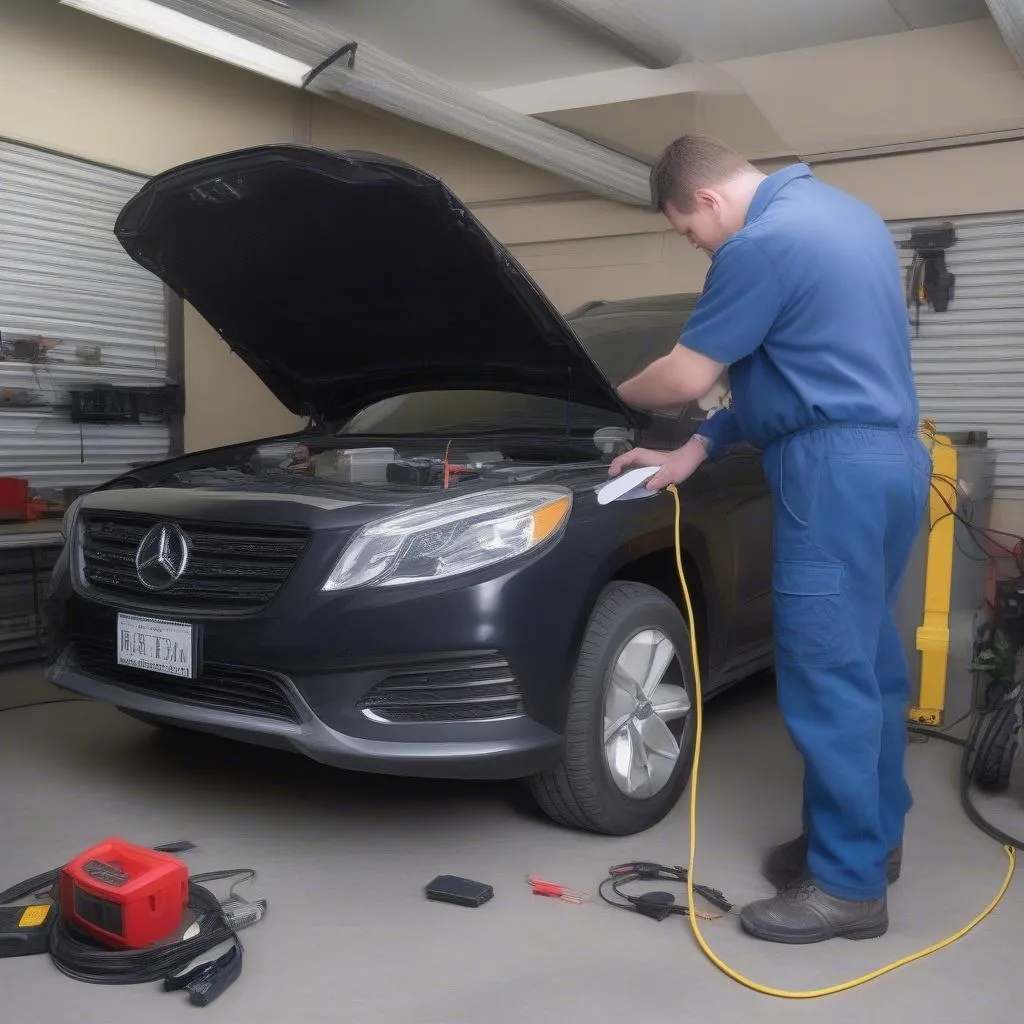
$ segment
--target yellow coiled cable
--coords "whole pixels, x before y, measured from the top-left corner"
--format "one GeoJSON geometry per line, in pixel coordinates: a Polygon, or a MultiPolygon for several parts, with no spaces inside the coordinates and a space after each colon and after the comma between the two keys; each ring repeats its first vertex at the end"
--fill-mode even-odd
{"type": "Polygon", "coordinates": [[[695,692],[696,726],[694,757],[690,786],[689,821],[690,825],[687,888],[688,919],[698,945],[711,962],[730,978],[759,993],[787,999],[811,999],[846,991],[866,983],[951,945],[973,929],[992,912],[1008,890],[1015,871],[1015,849],[1011,846],[1003,846],[1009,861],[1007,873],[999,890],[988,906],[969,923],[951,936],[929,947],[862,976],[833,986],[814,990],[798,991],[783,990],[760,984],[744,976],[724,962],[713,952],[703,937],[695,910],[693,885],[697,830],[697,792],[702,740],[702,689],[696,637],[696,624],[682,562],[680,535],[681,505],[676,485],[669,485],[675,504],[675,552],[676,566],[687,611],[695,692]]]}

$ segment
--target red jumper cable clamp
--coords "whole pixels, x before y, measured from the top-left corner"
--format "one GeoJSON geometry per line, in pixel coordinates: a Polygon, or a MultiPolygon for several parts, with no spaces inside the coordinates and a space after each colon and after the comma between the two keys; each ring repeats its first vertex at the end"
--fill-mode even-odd
{"type": "Polygon", "coordinates": [[[591,901],[592,897],[586,893],[555,882],[547,881],[535,875],[529,875],[526,880],[531,887],[533,894],[558,899],[576,905],[591,901]]]}

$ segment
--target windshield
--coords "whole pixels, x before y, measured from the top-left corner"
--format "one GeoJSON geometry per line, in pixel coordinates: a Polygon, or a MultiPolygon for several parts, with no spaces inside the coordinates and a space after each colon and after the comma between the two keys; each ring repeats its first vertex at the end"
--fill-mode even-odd
{"type": "MultiPolygon", "coordinates": [[[[604,427],[626,425],[625,418],[616,413],[540,396],[485,390],[437,390],[408,393],[376,402],[357,413],[342,429],[345,434],[410,434],[519,429],[559,432],[592,431],[604,427]]],[[[690,300],[681,299],[669,305],[637,308],[630,304],[597,305],[570,316],[567,321],[591,358],[611,384],[615,387],[672,349],[693,306],[690,300]]]]}
{"type": "Polygon", "coordinates": [[[634,376],[656,359],[667,354],[678,340],[691,308],[639,309],[610,306],[596,308],[569,319],[569,324],[605,377],[615,386],[634,376]]]}

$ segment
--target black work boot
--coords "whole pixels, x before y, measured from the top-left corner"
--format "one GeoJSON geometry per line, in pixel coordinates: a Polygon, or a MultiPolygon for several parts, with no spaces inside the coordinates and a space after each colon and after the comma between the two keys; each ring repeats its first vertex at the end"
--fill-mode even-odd
{"type": "MultiPolygon", "coordinates": [[[[762,875],[777,889],[781,889],[797,881],[807,873],[807,860],[808,840],[805,834],[793,840],[770,849],[762,862],[762,875]]],[[[900,877],[902,856],[902,844],[887,854],[886,871],[888,884],[892,884],[900,877]]]]}
{"type": "Polygon", "coordinates": [[[876,900],[858,901],[842,899],[824,892],[807,876],[782,889],[772,898],[756,901],[743,908],[740,915],[741,926],[749,934],[758,938],[779,943],[808,944],[839,937],[866,939],[883,935],[888,929],[887,901],[885,895],[876,900]]]}

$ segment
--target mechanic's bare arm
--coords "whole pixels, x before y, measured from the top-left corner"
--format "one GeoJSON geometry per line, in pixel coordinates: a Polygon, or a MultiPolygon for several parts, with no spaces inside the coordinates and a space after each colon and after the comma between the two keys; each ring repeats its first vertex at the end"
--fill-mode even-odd
{"type": "Polygon", "coordinates": [[[655,409],[670,408],[699,398],[708,393],[718,380],[724,369],[724,365],[678,343],[671,353],[656,360],[634,377],[621,383],[617,390],[620,397],[625,403],[635,408],[655,409]]]}

